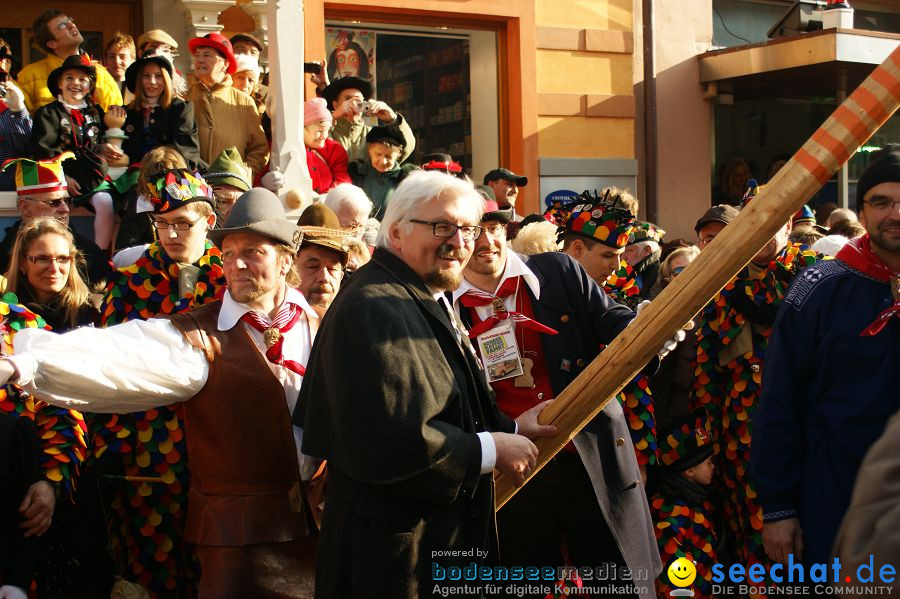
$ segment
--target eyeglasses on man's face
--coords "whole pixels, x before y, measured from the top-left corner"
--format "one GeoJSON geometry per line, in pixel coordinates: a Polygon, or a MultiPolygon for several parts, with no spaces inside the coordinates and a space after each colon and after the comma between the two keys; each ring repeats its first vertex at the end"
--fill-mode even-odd
{"type": "Polygon", "coordinates": [[[26,256],[27,260],[36,265],[43,268],[49,268],[53,262],[61,266],[70,264],[74,257],[71,255],[66,255],[54,256],[41,254],[32,256],[33,255],[26,256]]]}
{"type": "Polygon", "coordinates": [[[193,222],[183,221],[174,222],[170,223],[162,220],[153,220],[153,227],[159,231],[165,231],[169,229],[173,229],[178,232],[183,232],[191,229],[203,218],[199,218],[193,222]]]}
{"type": "Polygon", "coordinates": [[[26,198],[26,199],[44,204],[46,206],[52,209],[57,209],[64,205],[71,208],[72,202],[70,198],[66,198],[54,199],[50,200],[30,198],[26,198]]]}
{"type": "Polygon", "coordinates": [[[900,206],[900,199],[894,199],[884,196],[876,196],[869,200],[864,200],[864,203],[868,204],[874,210],[879,212],[891,210],[896,206],[900,206]]]}
{"type": "Polygon", "coordinates": [[[481,236],[483,229],[481,226],[456,225],[456,224],[439,221],[427,221],[415,219],[408,219],[412,223],[431,226],[435,237],[448,239],[454,237],[458,230],[462,235],[462,239],[467,242],[476,240],[481,236]]]}
{"type": "Polygon", "coordinates": [[[67,18],[61,21],[56,25],[56,29],[60,31],[67,29],[70,25],[74,25],[74,21],[71,17],[67,17],[67,18]]]}

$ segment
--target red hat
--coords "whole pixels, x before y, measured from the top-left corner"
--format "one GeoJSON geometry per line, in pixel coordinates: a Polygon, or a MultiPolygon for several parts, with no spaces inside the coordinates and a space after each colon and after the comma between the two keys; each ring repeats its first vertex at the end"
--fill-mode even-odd
{"type": "Polygon", "coordinates": [[[218,32],[212,32],[203,37],[193,38],[188,43],[189,49],[192,54],[200,47],[210,47],[222,54],[228,63],[227,73],[232,74],[236,71],[237,65],[231,42],[218,32]]]}

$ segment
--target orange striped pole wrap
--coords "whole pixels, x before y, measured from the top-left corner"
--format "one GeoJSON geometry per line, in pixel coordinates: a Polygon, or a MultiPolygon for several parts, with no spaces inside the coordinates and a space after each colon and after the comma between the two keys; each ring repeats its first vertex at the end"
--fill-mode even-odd
{"type": "MultiPolygon", "coordinates": [[[[541,423],[557,425],[559,433],[556,437],[535,440],[540,452],[537,464],[528,477],[532,476],[604,408],[608,402],[654,357],[665,341],[683,326],[727,284],[802,206],[878,129],[900,105],[900,47],[898,47],[835,111],[781,170],[740,213],[662,293],[545,409],[540,418],[541,423]]],[[[496,479],[497,505],[498,509],[517,491],[509,477],[499,474],[496,479]]]]}

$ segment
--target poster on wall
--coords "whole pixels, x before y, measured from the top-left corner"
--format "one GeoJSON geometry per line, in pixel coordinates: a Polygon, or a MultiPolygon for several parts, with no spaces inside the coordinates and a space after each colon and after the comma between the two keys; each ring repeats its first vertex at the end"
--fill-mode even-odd
{"type": "Polygon", "coordinates": [[[335,28],[329,27],[326,31],[326,47],[329,52],[327,63],[327,75],[332,82],[340,78],[350,76],[361,78],[371,83],[374,97],[376,82],[376,32],[367,30],[335,28]]]}

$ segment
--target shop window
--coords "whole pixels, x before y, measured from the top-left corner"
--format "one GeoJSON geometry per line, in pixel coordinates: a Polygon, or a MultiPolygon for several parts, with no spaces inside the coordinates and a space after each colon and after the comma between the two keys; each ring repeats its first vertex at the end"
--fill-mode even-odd
{"type": "Polygon", "coordinates": [[[435,153],[448,153],[471,174],[473,167],[470,74],[470,44],[468,36],[436,36],[410,32],[336,26],[326,28],[327,68],[331,79],[351,75],[367,79],[373,83],[375,98],[385,102],[406,119],[416,135],[417,145],[410,161],[420,164],[423,156],[435,153]]]}

